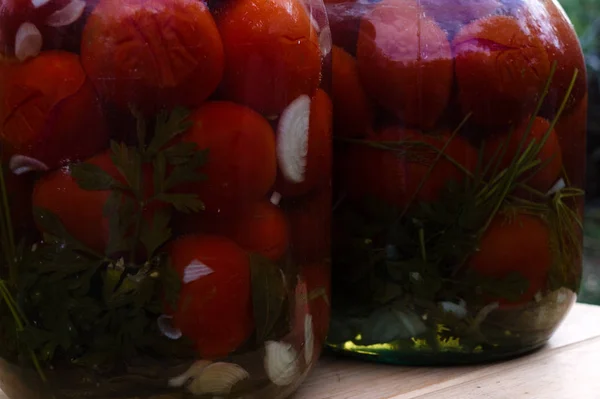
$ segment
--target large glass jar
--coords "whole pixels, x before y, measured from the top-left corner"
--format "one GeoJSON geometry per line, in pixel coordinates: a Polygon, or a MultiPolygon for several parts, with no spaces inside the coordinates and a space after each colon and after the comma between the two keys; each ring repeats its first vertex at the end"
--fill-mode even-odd
{"type": "Polygon", "coordinates": [[[329,323],[329,284],[332,133],[332,104],[329,93],[331,40],[324,5],[318,0],[235,0],[203,2],[198,0],[1,0],[0,5],[0,256],[0,387],[10,399],[51,398],[283,398],[292,393],[317,361],[329,323]]]}
{"type": "Polygon", "coordinates": [[[585,64],[576,34],[558,2],[549,0],[359,0],[327,3],[333,42],[334,161],[333,284],[332,321],[328,344],[334,350],[378,361],[407,364],[453,364],[499,359],[530,351],[545,344],[576,298],[581,275],[582,221],[587,96],[585,64]]]}

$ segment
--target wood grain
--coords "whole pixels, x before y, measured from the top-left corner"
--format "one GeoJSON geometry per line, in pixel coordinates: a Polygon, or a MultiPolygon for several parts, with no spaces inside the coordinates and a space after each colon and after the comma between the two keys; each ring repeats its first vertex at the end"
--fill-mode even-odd
{"type": "MultiPolygon", "coordinates": [[[[487,365],[444,368],[417,368],[382,365],[343,359],[323,358],[317,368],[292,399],[600,399],[600,306],[577,304],[546,347],[534,354],[509,361],[487,365]]],[[[8,398],[0,390],[0,399],[8,398]]]]}

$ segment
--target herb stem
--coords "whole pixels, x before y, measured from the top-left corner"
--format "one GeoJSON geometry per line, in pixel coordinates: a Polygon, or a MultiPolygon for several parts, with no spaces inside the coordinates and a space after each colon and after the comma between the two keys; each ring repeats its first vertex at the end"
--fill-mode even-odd
{"type": "Polygon", "coordinates": [[[7,241],[2,240],[3,246],[7,263],[9,266],[9,274],[10,280],[13,284],[16,283],[17,276],[16,263],[16,255],[15,242],[9,203],[4,172],[4,167],[0,161],[0,179],[1,199],[0,203],[2,207],[1,211],[3,216],[2,231],[2,236],[6,237],[7,241]]]}

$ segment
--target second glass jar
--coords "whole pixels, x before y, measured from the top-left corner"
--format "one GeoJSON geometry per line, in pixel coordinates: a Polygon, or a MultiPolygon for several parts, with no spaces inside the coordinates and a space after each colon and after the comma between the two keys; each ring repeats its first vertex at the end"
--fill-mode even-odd
{"type": "Polygon", "coordinates": [[[585,64],[578,39],[566,15],[554,0],[501,1],[497,0],[368,0],[328,2],[327,7],[333,39],[333,85],[335,150],[333,235],[333,316],[328,343],[334,350],[379,361],[410,364],[453,364],[498,359],[530,351],[546,342],[574,302],[580,279],[581,268],[583,191],[587,100],[585,64]]]}

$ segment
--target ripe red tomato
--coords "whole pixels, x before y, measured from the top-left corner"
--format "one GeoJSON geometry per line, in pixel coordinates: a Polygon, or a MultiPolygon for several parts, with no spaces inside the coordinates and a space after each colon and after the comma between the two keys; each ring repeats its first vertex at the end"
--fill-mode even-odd
{"type": "Polygon", "coordinates": [[[546,223],[538,217],[525,214],[518,214],[511,218],[501,215],[496,216],[482,238],[478,249],[468,261],[468,268],[486,277],[502,279],[512,273],[516,272],[526,279],[529,285],[527,289],[521,293],[517,301],[512,302],[505,298],[495,297],[483,292],[491,303],[497,301],[504,307],[525,304],[533,299],[536,293],[545,289],[547,285],[549,271],[553,261],[553,256],[550,245],[550,232],[546,223]]]}
{"type": "Polygon", "coordinates": [[[456,136],[448,143],[452,136],[447,132],[437,136],[423,134],[417,131],[394,128],[389,128],[369,139],[375,142],[400,142],[399,151],[382,150],[362,145],[353,145],[341,154],[339,164],[341,189],[352,199],[363,199],[367,197],[373,197],[392,205],[403,208],[411,204],[411,200],[430,202],[438,200],[441,192],[449,181],[463,182],[467,176],[465,170],[473,172],[477,163],[478,153],[463,137],[456,136]],[[444,152],[440,157],[438,152],[445,148],[444,152]],[[418,142],[423,144],[417,145],[411,143],[418,142]],[[460,169],[456,164],[462,165],[460,169]]]}
{"type": "Polygon", "coordinates": [[[565,172],[572,186],[576,187],[583,188],[585,184],[586,159],[584,155],[586,151],[587,122],[588,104],[588,95],[586,94],[575,107],[569,112],[563,114],[556,124],[555,128],[562,151],[562,156],[565,172]]]}
{"type": "Polygon", "coordinates": [[[251,293],[251,277],[249,259],[246,253],[232,241],[224,237],[205,235],[188,235],[173,241],[167,248],[172,267],[178,272],[184,284],[181,289],[179,303],[173,314],[173,323],[183,334],[194,342],[202,358],[211,359],[226,356],[234,351],[248,339],[254,329],[251,293]]]}
{"type": "Polygon", "coordinates": [[[202,212],[178,216],[175,230],[180,233],[201,233],[222,235],[232,240],[247,252],[256,253],[274,261],[280,260],[288,250],[289,244],[289,226],[284,212],[267,200],[262,200],[252,204],[241,213],[233,215],[218,215],[202,212]]]}
{"type": "Polygon", "coordinates": [[[319,44],[319,37],[303,4],[298,0],[238,0],[225,3],[215,11],[217,24],[222,38],[225,51],[225,70],[220,92],[224,99],[244,104],[265,115],[276,116],[290,103],[302,94],[312,96],[319,83],[321,74],[321,50],[319,44]]]}
{"type": "Polygon", "coordinates": [[[204,2],[192,0],[101,0],[90,16],[82,35],[81,58],[85,69],[101,95],[126,110],[131,103],[150,113],[163,106],[169,108],[176,105],[192,107],[201,104],[217,87],[222,77],[224,59],[222,43],[214,21],[204,2]]]}
{"type": "Polygon", "coordinates": [[[352,138],[363,137],[367,135],[368,130],[372,128],[374,113],[373,106],[361,84],[356,59],[340,47],[333,46],[332,51],[332,90],[334,125],[334,135],[340,137],[348,137],[352,138]]]}
{"type": "Polygon", "coordinates": [[[432,128],[441,116],[448,104],[453,81],[453,65],[451,49],[445,33],[432,19],[425,16],[422,9],[412,0],[384,0],[362,19],[357,45],[357,65],[366,91],[375,101],[398,117],[409,126],[424,128],[432,128]]]}
{"type": "Polygon", "coordinates": [[[453,44],[458,92],[458,99],[464,115],[472,113],[471,120],[481,125],[492,126],[496,125],[505,126],[519,122],[533,111],[549,76],[550,66],[547,52],[539,38],[524,31],[518,20],[509,16],[497,15],[477,20],[461,29],[454,39],[453,44]]]}
{"type": "Polygon", "coordinates": [[[100,103],[91,83],[87,80],[77,55],[65,52],[53,51],[43,53],[39,56],[24,63],[6,65],[0,73],[0,83],[3,88],[0,94],[0,140],[4,146],[5,155],[11,156],[17,154],[37,159],[51,169],[91,156],[106,146],[108,141],[108,135],[100,103]]]}
{"type": "Polygon", "coordinates": [[[327,263],[321,262],[304,265],[301,268],[301,274],[306,280],[309,302],[309,308],[313,323],[314,333],[317,343],[317,347],[321,347],[325,342],[328,333],[331,311],[331,293],[330,268],[327,263]]]}
{"type": "MultiPolygon", "coordinates": [[[[316,187],[327,183],[331,180],[332,160],[332,104],[329,95],[319,88],[310,103],[308,130],[303,132],[281,130],[283,125],[280,121],[277,139],[277,144],[279,168],[274,190],[284,196],[299,196],[307,193],[316,187]],[[301,182],[290,181],[281,170],[293,163],[298,162],[300,158],[304,162],[301,182]],[[300,144],[303,138],[294,137],[298,134],[306,134],[306,147],[300,144]]],[[[297,127],[295,121],[307,115],[303,114],[294,116],[291,125],[282,128],[292,130],[297,127]]]]}
{"type": "MultiPolygon", "coordinates": [[[[493,165],[498,165],[497,173],[509,167],[516,159],[520,157],[533,140],[538,146],[550,128],[550,123],[544,119],[539,117],[534,120],[534,123],[526,138],[524,138],[528,131],[529,118],[521,122],[510,136],[504,135],[494,137],[485,143],[484,156],[484,162],[488,163],[492,161],[494,154],[499,153],[494,159],[493,165]],[[501,157],[500,151],[505,151],[504,156],[501,157]],[[519,146],[523,143],[519,152],[519,146]],[[502,149],[498,148],[502,145],[502,149]]],[[[537,158],[542,164],[523,176],[526,185],[545,194],[557,182],[561,175],[562,171],[562,153],[558,137],[554,129],[552,130],[545,143],[541,148],[537,158]]]]}
{"type": "Polygon", "coordinates": [[[182,141],[195,143],[201,149],[208,149],[208,162],[201,170],[207,177],[206,181],[190,184],[177,188],[177,191],[195,192],[205,204],[206,212],[213,213],[238,211],[263,198],[272,186],[276,176],[276,161],[274,132],[265,118],[249,108],[229,102],[207,102],[195,111],[190,117],[194,125],[180,137],[182,141]]]}
{"type": "MultiPolygon", "coordinates": [[[[331,1],[327,0],[325,3],[331,31],[333,44],[343,49],[352,55],[356,55],[356,46],[362,17],[370,10],[374,8],[376,4],[368,0],[335,0],[331,1]]],[[[332,66],[335,68],[335,64],[332,66]]]]}
{"type": "Polygon", "coordinates": [[[289,220],[290,226],[290,249],[296,261],[304,263],[320,261],[330,256],[331,232],[331,228],[332,196],[330,187],[326,187],[302,197],[294,198],[283,204],[283,208],[289,220]]]}

